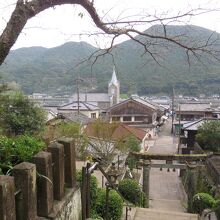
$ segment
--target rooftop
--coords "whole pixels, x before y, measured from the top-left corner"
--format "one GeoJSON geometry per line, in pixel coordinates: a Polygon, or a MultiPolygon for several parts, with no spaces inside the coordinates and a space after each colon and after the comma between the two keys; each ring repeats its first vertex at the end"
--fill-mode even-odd
{"type": "MultiPolygon", "coordinates": [[[[94,102],[98,103],[96,102],[108,102],[110,101],[109,96],[107,93],[80,93],[79,96],[79,100],[81,101],[94,102]]],[[[71,100],[73,101],[77,101],[77,93],[76,93],[72,95],[71,100]]]]}
{"type": "MultiPolygon", "coordinates": [[[[181,113],[183,111],[211,111],[213,110],[210,105],[210,103],[182,103],[184,104],[180,104],[180,109],[181,113]]],[[[177,108],[176,112],[180,111],[177,108]]]]}
{"type": "Polygon", "coordinates": [[[80,112],[81,111],[91,111],[100,110],[100,109],[97,105],[91,104],[93,103],[78,101],[80,102],[74,101],[73,102],[66,104],[60,107],[58,107],[58,110],[72,110],[77,111],[79,107],[80,112]]]}
{"type": "Polygon", "coordinates": [[[212,118],[204,118],[194,121],[192,121],[184,123],[182,129],[185,130],[197,131],[199,127],[203,125],[204,123],[215,120],[220,120],[220,119],[212,118]]]}

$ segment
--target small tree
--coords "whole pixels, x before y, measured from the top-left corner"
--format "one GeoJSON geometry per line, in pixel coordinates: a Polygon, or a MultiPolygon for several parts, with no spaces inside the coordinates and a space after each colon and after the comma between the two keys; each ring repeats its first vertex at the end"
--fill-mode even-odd
{"type": "MultiPolygon", "coordinates": [[[[128,150],[132,152],[140,152],[141,148],[139,144],[137,139],[133,136],[129,136],[126,141],[126,145],[128,150]]],[[[131,156],[130,155],[127,159],[127,163],[130,170],[133,170],[136,166],[137,161],[138,161],[135,157],[131,156]]]]}
{"type": "Polygon", "coordinates": [[[211,121],[205,122],[200,128],[199,126],[198,132],[196,136],[196,139],[200,145],[204,150],[208,150],[211,151],[216,152],[220,151],[220,121],[218,120],[213,120],[211,121]]]}
{"type": "Polygon", "coordinates": [[[81,127],[79,123],[73,122],[62,122],[58,125],[57,132],[59,137],[62,136],[70,137],[74,138],[75,142],[76,149],[78,154],[81,159],[84,159],[85,157],[85,150],[88,143],[88,140],[86,135],[81,132],[81,127]]]}
{"type": "Polygon", "coordinates": [[[103,159],[103,161],[111,161],[113,156],[114,156],[116,150],[120,147],[119,142],[121,141],[117,140],[118,141],[112,139],[113,134],[118,126],[118,123],[107,123],[101,120],[97,120],[93,123],[88,125],[86,129],[86,133],[88,136],[89,140],[90,150],[89,148],[90,153],[103,159]]]}
{"type": "Polygon", "coordinates": [[[44,111],[41,108],[37,106],[25,96],[21,93],[16,93],[11,95],[7,96],[2,100],[0,110],[1,115],[0,118],[1,123],[2,133],[9,135],[13,135],[32,134],[30,135],[35,134],[40,132],[43,128],[45,123],[46,115],[44,111]]]}

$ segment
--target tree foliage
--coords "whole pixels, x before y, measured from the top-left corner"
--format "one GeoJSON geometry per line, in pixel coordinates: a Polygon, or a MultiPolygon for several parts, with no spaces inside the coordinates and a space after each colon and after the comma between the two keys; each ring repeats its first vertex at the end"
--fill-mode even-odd
{"type": "Polygon", "coordinates": [[[216,152],[219,152],[220,150],[220,121],[218,120],[212,120],[205,122],[200,128],[199,126],[198,132],[196,136],[196,139],[202,148],[205,150],[216,152]]]}
{"type": "Polygon", "coordinates": [[[26,135],[25,135],[13,137],[0,136],[0,170],[4,171],[4,173],[6,173],[8,169],[9,170],[15,165],[21,162],[27,161],[31,161],[32,157],[37,153],[45,148],[45,144],[41,139],[34,137],[26,135]]]}
{"type": "Polygon", "coordinates": [[[35,134],[41,131],[45,123],[46,115],[44,111],[40,108],[37,106],[25,96],[21,93],[16,93],[10,95],[4,96],[4,98],[1,102],[0,112],[1,114],[0,118],[1,124],[1,132],[4,134],[12,135],[31,134],[35,134]]]}

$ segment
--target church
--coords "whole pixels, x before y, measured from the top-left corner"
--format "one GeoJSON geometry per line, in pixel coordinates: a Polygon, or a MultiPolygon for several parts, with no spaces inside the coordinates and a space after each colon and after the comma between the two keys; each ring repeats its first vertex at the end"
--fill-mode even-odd
{"type": "Polygon", "coordinates": [[[112,77],[108,84],[108,93],[74,93],[70,99],[70,102],[61,106],[57,108],[59,114],[60,113],[70,113],[77,112],[85,115],[90,118],[98,118],[100,114],[100,113],[105,112],[110,107],[118,103],[119,103],[120,97],[120,83],[117,78],[115,68],[114,66],[113,70],[112,77]]]}

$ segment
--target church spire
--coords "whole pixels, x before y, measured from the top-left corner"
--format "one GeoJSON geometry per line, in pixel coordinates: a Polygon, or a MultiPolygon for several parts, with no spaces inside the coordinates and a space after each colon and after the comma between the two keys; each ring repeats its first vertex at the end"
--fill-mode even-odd
{"type": "Polygon", "coordinates": [[[114,105],[115,104],[119,103],[120,93],[120,83],[117,79],[116,74],[115,67],[114,65],[113,70],[112,77],[109,83],[108,89],[108,93],[110,100],[110,106],[114,105]]]}
{"type": "Polygon", "coordinates": [[[113,67],[113,71],[111,81],[109,82],[109,86],[112,85],[118,86],[116,85],[118,85],[118,81],[116,76],[115,67],[114,65],[113,67]]]}

